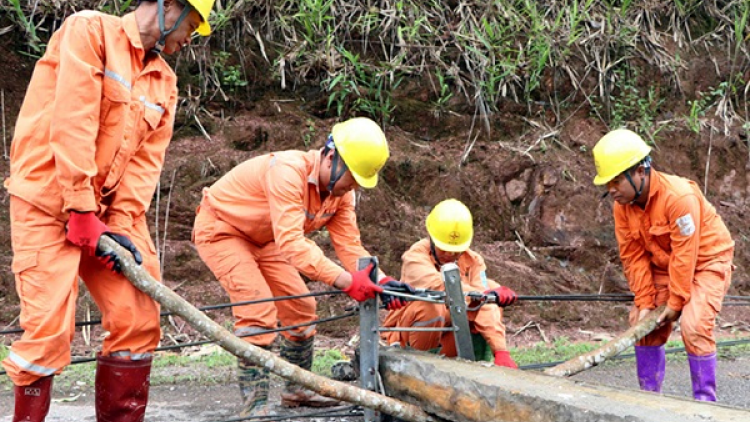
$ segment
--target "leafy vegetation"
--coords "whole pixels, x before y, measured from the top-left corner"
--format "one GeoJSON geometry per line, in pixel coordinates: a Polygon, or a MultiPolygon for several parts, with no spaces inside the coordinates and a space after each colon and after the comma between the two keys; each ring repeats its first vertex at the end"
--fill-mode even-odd
{"type": "Polygon", "coordinates": [[[324,350],[317,350],[316,349],[312,368],[312,372],[325,376],[331,377],[331,366],[338,361],[344,360],[348,360],[348,359],[341,350],[335,349],[326,349],[324,350]]]}
{"type": "MultiPolygon", "coordinates": [[[[261,56],[273,71],[272,79],[283,89],[320,85],[328,97],[328,114],[344,117],[365,114],[387,123],[399,107],[393,96],[405,80],[427,77],[438,82],[432,83],[435,114],[446,112],[450,104],[474,104],[485,118],[507,101],[523,103],[531,109],[534,104],[547,103],[558,114],[584,100],[608,127],[638,126],[653,144],[668,121],[698,132],[709,107],[727,124],[748,122],[747,102],[748,82],[741,79],[750,58],[747,46],[750,8],[748,1],[736,0],[718,3],[689,0],[670,2],[646,2],[618,0],[567,0],[559,1],[503,0],[481,3],[392,0],[378,3],[336,0],[305,0],[298,2],[254,2],[232,0],[218,2],[211,18],[215,33],[208,39],[196,39],[190,53],[179,58],[176,65],[200,70],[181,80],[186,92],[198,92],[202,101],[240,99],[249,93],[248,53],[261,56]],[[731,74],[719,83],[732,87],[718,102],[685,92],[685,119],[666,119],[661,116],[665,93],[679,91],[680,70],[689,67],[674,49],[711,51],[708,43],[725,46],[731,74]]],[[[59,2],[10,0],[0,5],[0,12],[23,32],[27,54],[40,55],[55,21],[74,10],[101,7],[104,12],[122,14],[133,8],[135,2],[78,0],[68,7],[59,2]]]]}
{"type": "Polygon", "coordinates": [[[652,85],[645,89],[639,88],[638,84],[639,74],[637,70],[620,67],[615,70],[616,82],[617,87],[608,98],[592,104],[592,110],[596,113],[607,113],[610,129],[628,127],[635,130],[644,135],[652,145],[656,145],[656,135],[667,126],[657,121],[658,116],[665,99],[657,94],[657,89],[652,85]],[[604,111],[605,105],[609,105],[608,110],[604,111]]]}

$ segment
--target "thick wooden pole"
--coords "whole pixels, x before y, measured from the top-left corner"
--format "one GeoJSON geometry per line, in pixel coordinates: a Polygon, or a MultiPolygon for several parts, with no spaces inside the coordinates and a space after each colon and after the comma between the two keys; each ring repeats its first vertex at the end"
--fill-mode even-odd
{"type": "Polygon", "coordinates": [[[326,396],[352,403],[392,415],[404,420],[414,422],[434,422],[434,418],[416,406],[344,383],[320,376],[289,363],[270,352],[246,342],[236,336],[208,317],[170,289],[152,278],[144,268],[135,264],[130,253],[106,236],[101,236],[98,246],[103,252],[114,252],[120,257],[124,276],[139,289],[161,304],[166,309],[182,317],[195,329],[234,355],[266,367],[272,372],[280,376],[326,396]]]}
{"type": "Polygon", "coordinates": [[[666,307],[662,306],[651,312],[648,316],[614,339],[610,341],[603,346],[595,350],[574,358],[554,367],[547,369],[543,372],[549,375],[564,377],[573,375],[600,364],[609,358],[616,356],[626,349],[657,328],[657,320],[666,307]]]}

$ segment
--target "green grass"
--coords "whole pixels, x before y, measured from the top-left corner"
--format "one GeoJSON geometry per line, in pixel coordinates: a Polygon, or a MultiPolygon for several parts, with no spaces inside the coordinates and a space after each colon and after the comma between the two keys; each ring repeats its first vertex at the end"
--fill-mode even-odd
{"type": "MultiPolygon", "coordinates": [[[[151,385],[172,385],[184,383],[194,383],[202,385],[215,385],[233,382],[235,376],[236,358],[217,346],[208,346],[198,353],[192,355],[160,354],[154,360],[151,378],[151,385]]],[[[563,361],[599,348],[604,343],[598,342],[573,342],[566,337],[561,337],[550,343],[537,343],[529,347],[512,348],[510,352],[517,364],[524,365],[563,361]]],[[[68,366],[62,374],[55,379],[55,385],[63,390],[76,386],[94,386],[95,362],[68,366]]],[[[312,371],[317,374],[330,377],[332,364],[340,360],[348,360],[347,356],[339,349],[318,349],[315,353],[312,371]]],[[[720,358],[725,359],[750,355],[750,343],[720,348],[718,352],[720,358]]],[[[685,361],[687,356],[683,351],[667,355],[669,361],[685,361]]],[[[0,377],[0,390],[9,390],[13,387],[8,376],[0,377]]],[[[683,347],[682,341],[675,340],[667,342],[667,349],[683,347]]],[[[0,344],[0,358],[5,358],[8,353],[8,347],[0,344]]],[[[747,337],[736,337],[720,341],[747,339],[747,337]]],[[[633,353],[633,349],[629,348],[624,353],[633,353]]],[[[609,361],[604,364],[611,364],[618,361],[609,361]]]]}
{"type": "Polygon", "coordinates": [[[585,343],[581,342],[573,343],[566,337],[560,337],[550,344],[539,342],[530,347],[518,348],[510,348],[511,355],[518,365],[523,365],[552,362],[553,361],[567,360],[573,357],[593,350],[601,344],[587,342],[585,343]]]}
{"type": "Polygon", "coordinates": [[[322,350],[316,350],[312,368],[312,372],[321,375],[329,377],[331,376],[331,366],[336,362],[342,360],[349,360],[347,356],[344,353],[337,349],[326,349],[322,350]]]}
{"type": "MultiPolygon", "coordinates": [[[[158,354],[153,362],[151,378],[151,385],[171,385],[190,382],[205,385],[223,384],[235,377],[236,357],[214,345],[203,348],[202,353],[190,355],[166,354],[158,354]]],[[[55,378],[55,385],[61,388],[66,389],[75,385],[82,386],[94,386],[95,362],[69,365],[62,374],[55,378]]],[[[323,349],[316,351],[312,371],[320,375],[331,376],[331,365],[338,360],[349,359],[339,349],[323,349]]],[[[0,388],[7,390],[11,388],[12,384],[7,376],[2,376],[0,380],[0,388]]],[[[8,353],[8,347],[0,345],[0,358],[5,358],[8,353]]]]}
{"type": "MultiPolygon", "coordinates": [[[[566,337],[561,337],[550,343],[539,342],[529,347],[515,348],[511,348],[511,355],[519,366],[569,360],[574,357],[591,351],[602,346],[605,343],[599,342],[572,342],[566,337]]],[[[719,348],[717,352],[720,358],[730,358],[740,356],[747,356],[750,352],[750,344],[743,344],[733,346],[723,347],[719,348]]],[[[667,355],[668,360],[673,361],[681,361],[686,360],[686,355],[683,350],[682,352],[671,353],[667,355]]],[[[674,348],[681,348],[685,346],[681,340],[669,340],[666,346],[667,350],[674,348]]],[[[747,340],[749,337],[737,337],[728,339],[720,339],[719,342],[723,341],[738,340],[747,340]]],[[[623,354],[630,354],[634,353],[634,349],[630,347],[623,352],[623,354]]]]}

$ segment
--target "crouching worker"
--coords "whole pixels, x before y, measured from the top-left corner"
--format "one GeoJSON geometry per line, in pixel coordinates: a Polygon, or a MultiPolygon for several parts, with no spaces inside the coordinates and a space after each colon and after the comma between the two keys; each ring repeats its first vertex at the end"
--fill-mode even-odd
{"type": "MultiPolygon", "coordinates": [[[[512,290],[487,278],[484,260],[479,254],[469,249],[473,235],[473,220],[469,209],[458,200],[448,199],[435,206],[428,216],[426,222],[428,237],[416,243],[402,255],[402,281],[417,289],[445,290],[440,269],[443,264],[456,263],[461,271],[462,288],[465,293],[475,291],[483,292],[492,302],[502,305],[469,303],[467,314],[472,332],[479,335],[490,348],[496,365],[517,368],[507,349],[502,307],[514,303],[518,297],[512,290]]],[[[448,327],[452,325],[448,308],[442,304],[414,301],[402,308],[389,313],[383,325],[387,327],[448,327]]],[[[426,351],[440,347],[440,354],[450,357],[457,355],[453,332],[414,332],[394,331],[383,333],[383,339],[390,345],[398,345],[426,351]]]]}
{"type": "Polygon", "coordinates": [[[60,373],[70,362],[70,343],[74,334],[75,310],[80,276],[101,311],[103,328],[108,332],[97,360],[95,387],[96,421],[143,421],[148,397],[151,356],[160,339],[159,306],[121,275],[118,256],[102,256],[96,247],[101,236],[107,236],[129,250],[137,263],[142,265],[156,280],[160,279],[158,262],[145,217],[157,184],[167,147],[171,141],[177,96],[177,76],[160,54],[173,54],[189,43],[194,32],[209,35],[208,15],[215,0],[142,0],[135,10],[122,18],[85,10],[68,17],[50,39],[44,56],[38,61],[19,115],[11,148],[10,176],[4,183],[10,194],[10,213],[15,281],[21,304],[20,322],[24,332],[2,364],[15,385],[14,421],[43,422],[50,407],[53,376],[60,373]]]}
{"type": "MultiPolygon", "coordinates": [[[[310,293],[300,274],[339,288],[359,302],[375,297],[384,290],[382,286],[404,287],[391,277],[379,273],[379,285],[370,280],[371,267],[356,272],[357,258],[370,255],[362,246],[355,211],[355,192],[358,187],[374,188],[378,181],[378,173],[390,155],[384,133],[376,123],[366,118],[354,118],[334,126],[324,148],[308,151],[283,151],[252,158],[234,168],[204,192],[203,199],[197,213],[193,236],[199,254],[215,275],[233,302],[250,301],[280,296],[295,296],[310,293]],[[331,242],[344,268],[327,258],[321,249],[304,235],[327,227],[331,242]]],[[[233,307],[235,333],[254,345],[269,349],[277,334],[269,331],[281,326],[305,324],[316,320],[316,300],[312,297],[233,307]]],[[[268,402],[270,371],[239,358],[239,383],[244,402],[242,417],[274,414],[268,402]]],[[[281,358],[308,370],[312,367],[315,325],[307,325],[281,332],[281,358]]],[[[281,396],[282,405],[292,407],[300,406],[323,407],[338,405],[337,401],[319,395],[288,382],[281,396]]],[[[391,300],[397,307],[402,302],[391,300]]]]}
{"type": "Polygon", "coordinates": [[[660,392],[665,373],[665,345],[672,331],[673,323],[680,317],[680,330],[688,355],[694,399],[705,401],[716,401],[716,347],[713,329],[731,278],[734,243],[723,221],[695,183],[684,178],[659,172],[651,167],[650,148],[639,135],[629,130],[620,129],[609,132],[592,149],[597,173],[594,185],[606,185],[607,191],[614,201],[614,223],[623,269],[636,300],[629,317],[633,325],[659,306],[666,304],[666,309],[659,317],[659,327],[636,344],[635,348],[638,379],[642,390],[660,392]]]}

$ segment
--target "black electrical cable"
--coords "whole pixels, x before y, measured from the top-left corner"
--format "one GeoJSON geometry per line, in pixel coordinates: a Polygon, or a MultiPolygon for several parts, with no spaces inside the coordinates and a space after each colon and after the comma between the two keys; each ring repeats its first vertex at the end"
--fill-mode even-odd
{"type": "Polygon", "coordinates": [[[518,295],[518,301],[589,301],[612,302],[623,302],[632,301],[634,296],[626,294],[580,294],[576,295],[542,295],[534,296],[518,295]]]}
{"type": "MultiPolygon", "coordinates": [[[[355,312],[335,316],[316,320],[311,322],[305,323],[273,329],[264,330],[248,334],[237,336],[241,338],[257,336],[265,334],[286,331],[297,328],[313,325],[320,323],[329,322],[347,318],[358,314],[355,312]]],[[[205,341],[200,341],[188,343],[184,343],[168,346],[159,347],[154,351],[160,351],[180,349],[182,348],[203,345],[215,342],[212,340],[203,340],[205,341]]]]}
{"type": "Polygon", "coordinates": [[[301,295],[289,296],[280,296],[256,300],[232,303],[227,303],[202,307],[198,310],[212,310],[230,307],[249,305],[261,303],[272,302],[293,299],[330,295],[334,295],[343,294],[344,292],[340,290],[330,290],[332,291],[314,292],[301,295]]]}
{"type": "MultiPolygon", "coordinates": [[[[601,294],[540,295],[524,295],[518,296],[518,301],[569,301],[602,302],[625,302],[632,301],[634,296],[632,294],[610,293],[605,293],[601,294]]],[[[344,292],[337,290],[331,291],[317,292],[294,296],[282,296],[257,300],[213,305],[197,308],[202,311],[221,309],[231,307],[293,299],[329,295],[336,295],[344,292]]],[[[750,305],[750,296],[725,296],[724,299],[728,301],[723,303],[728,306],[743,306],[750,305]]],[[[100,324],[102,320],[93,320],[89,321],[76,322],[75,326],[80,327],[100,324]]],[[[13,328],[0,331],[0,335],[23,333],[23,328],[13,328]]],[[[169,316],[174,314],[170,312],[161,312],[160,316],[169,316]]],[[[353,309],[348,307],[346,310],[353,309]]]]}
{"type": "Polygon", "coordinates": [[[213,422],[239,422],[243,421],[272,422],[301,418],[324,417],[335,417],[358,416],[363,416],[363,412],[359,410],[359,406],[339,406],[341,407],[332,408],[325,410],[300,414],[277,415],[273,416],[256,416],[232,418],[213,422]],[[347,410],[351,410],[348,413],[347,410]]]}
{"type": "MultiPolygon", "coordinates": [[[[238,336],[241,337],[250,337],[270,333],[274,333],[317,324],[320,323],[330,322],[351,317],[357,315],[357,312],[349,312],[349,313],[316,320],[311,322],[299,324],[295,325],[260,331],[254,333],[238,336]]],[[[213,343],[215,342],[212,340],[201,341],[186,343],[182,343],[174,345],[158,347],[155,350],[155,352],[181,349],[187,347],[198,346],[213,343]]],[[[91,357],[72,360],[70,365],[86,363],[91,362],[96,360],[96,358],[91,357]]],[[[4,375],[8,372],[1,370],[0,375],[4,375]]]]}
{"type": "MultiPolygon", "coordinates": [[[[203,311],[227,308],[238,306],[250,305],[285,300],[328,295],[337,295],[343,293],[343,291],[337,290],[332,291],[316,292],[301,295],[291,296],[281,296],[256,300],[232,303],[228,303],[199,307],[198,310],[203,311]]],[[[97,325],[102,321],[97,319],[88,321],[76,322],[74,326],[78,327],[97,325]]],[[[0,331],[0,335],[21,333],[25,330],[21,328],[14,328],[0,331]]],[[[173,312],[160,312],[160,317],[175,315],[173,312]]]]}

